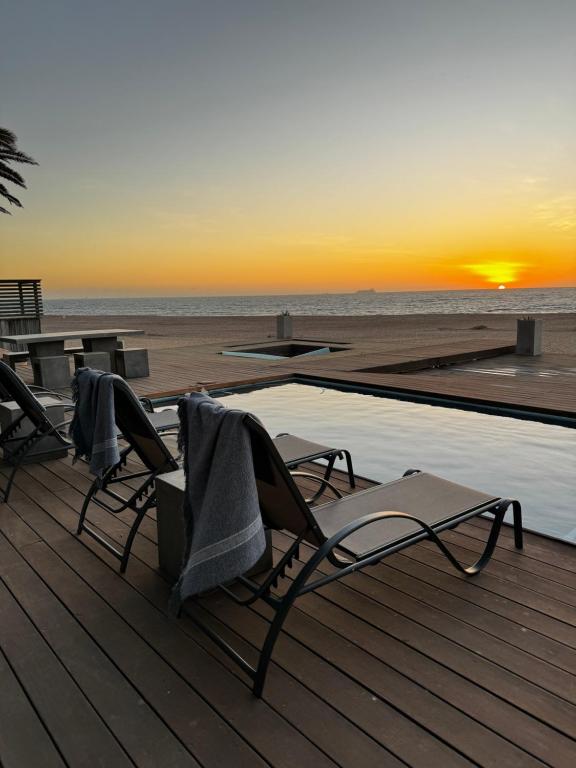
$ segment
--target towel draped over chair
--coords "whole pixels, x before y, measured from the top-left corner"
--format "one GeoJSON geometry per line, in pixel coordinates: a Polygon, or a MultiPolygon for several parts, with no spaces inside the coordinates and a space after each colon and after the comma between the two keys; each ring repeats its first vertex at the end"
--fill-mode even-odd
{"type": "Polygon", "coordinates": [[[76,447],[74,460],[83,457],[90,461],[90,472],[101,478],[106,470],[118,463],[120,456],[115,418],[114,395],[113,385],[116,375],[88,368],[78,368],[72,380],[72,391],[76,409],[70,428],[70,436],[76,447]]]}
{"type": "Polygon", "coordinates": [[[244,422],[244,412],[227,408],[203,393],[194,393],[181,399],[179,405],[181,446],[184,454],[184,469],[186,480],[184,515],[187,531],[187,543],[183,569],[179,580],[174,589],[172,606],[176,608],[185,598],[230,581],[245,573],[259,560],[265,549],[265,534],[261,516],[253,464],[250,437],[244,422]]]}

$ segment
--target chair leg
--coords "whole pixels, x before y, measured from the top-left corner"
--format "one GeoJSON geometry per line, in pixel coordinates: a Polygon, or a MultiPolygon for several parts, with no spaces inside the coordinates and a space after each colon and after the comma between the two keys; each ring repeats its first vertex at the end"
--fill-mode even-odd
{"type": "Polygon", "coordinates": [[[12,488],[15,475],[20,465],[20,461],[13,466],[13,467],[10,473],[6,487],[4,489],[0,489],[2,496],[2,502],[7,503],[9,499],[10,493],[12,488]]]}
{"type": "MultiPolygon", "coordinates": [[[[9,499],[10,494],[16,474],[30,450],[41,440],[44,435],[40,434],[37,428],[24,439],[24,441],[12,455],[16,457],[5,488],[0,490],[3,502],[7,503],[9,499]]],[[[7,440],[4,444],[6,446],[7,440]]]]}
{"type": "Polygon", "coordinates": [[[344,455],[346,460],[347,470],[349,479],[349,483],[351,488],[355,488],[356,487],[354,471],[353,470],[352,460],[350,452],[347,450],[343,450],[344,455]]]}
{"type": "Polygon", "coordinates": [[[135,537],[140,525],[152,503],[149,499],[141,508],[138,512],[135,520],[130,530],[122,555],[120,569],[120,573],[125,573],[127,566],[131,550],[135,537]]]}
{"type": "Polygon", "coordinates": [[[291,586],[281,600],[262,647],[258,663],[254,677],[253,692],[259,699],[262,695],[268,668],[276,641],[294,601],[300,594],[303,587],[311,574],[326,557],[325,546],[318,549],[303,566],[293,581],[291,586]]]}
{"type": "Polygon", "coordinates": [[[87,512],[88,506],[99,486],[98,484],[99,480],[95,480],[92,484],[84,500],[80,514],[79,520],[76,532],[77,536],[81,534],[84,527],[84,522],[87,512]]]}
{"type": "Polygon", "coordinates": [[[429,530],[430,538],[459,572],[468,577],[477,575],[488,563],[494,551],[504,517],[506,510],[511,502],[504,502],[490,511],[495,516],[483,551],[477,561],[469,566],[463,566],[454,556],[445,544],[433,530],[429,530]]]}
{"type": "Polygon", "coordinates": [[[518,549],[523,549],[523,535],[522,514],[520,502],[515,499],[512,503],[513,514],[515,547],[518,549]]]}

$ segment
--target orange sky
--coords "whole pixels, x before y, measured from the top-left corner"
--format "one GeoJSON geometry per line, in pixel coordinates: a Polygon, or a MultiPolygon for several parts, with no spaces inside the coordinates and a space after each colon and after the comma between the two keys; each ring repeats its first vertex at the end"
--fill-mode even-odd
{"type": "Polygon", "coordinates": [[[485,288],[576,285],[576,94],[574,89],[576,5],[562,0],[461,3],[445,0],[388,3],[329,1],[330,12],[319,13],[315,3],[265,3],[258,0],[194,3],[131,1],[119,4],[95,3],[88,15],[59,4],[10,4],[5,27],[26,30],[28,55],[23,56],[17,34],[3,42],[3,58],[14,65],[0,79],[3,97],[2,124],[16,132],[21,149],[39,160],[38,167],[22,166],[28,189],[18,193],[25,207],[0,218],[0,277],[43,279],[46,296],[194,295],[485,288]]]}
{"type": "Polygon", "coordinates": [[[82,216],[67,225],[55,223],[47,213],[34,216],[40,224],[33,230],[6,227],[12,258],[2,264],[3,277],[43,277],[46,295],[195,295],[257,293],[343,292],[367,288],[381,290],[471,289],[475,288],[569,286],[576,285],[576,263],[572,228],[559,227],[560,212],[556,220],[515,216],[509,226],[496,213],[485,222],[464,221],[463,213],[455,227],[450,211],[438,211],[433,221],[411,221],[409,216],[377,216],[368,209],[354,221],[351,216],[335,215],[330,229],[330,212],[323,212],[321,229],[311,227],[304,210],[299,210],[300,224],[292,210],[286,221],[256,209],[233,221],[224,216],[218,226],[202,222],[194,215],[151,212],[139,228],[139,214],[108,210],[109,227],[104,231],[82,216]]]}

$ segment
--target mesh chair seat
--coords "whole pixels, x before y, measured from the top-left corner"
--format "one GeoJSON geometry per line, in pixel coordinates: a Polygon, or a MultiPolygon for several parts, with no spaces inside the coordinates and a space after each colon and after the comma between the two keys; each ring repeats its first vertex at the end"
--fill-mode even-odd
{"type": "MultiPolygon", "coordinates": [[[[433,528],[445,527],[454,519],[462,520],[462,515],[498,501],[498,497],[481,492],[425,472],[418,472],[317,507],[312,512],[324,536],[328,539],[350,523],[365,515],[386,511],[399,511],[415,516],[433,528]]],[[[340,548],[353,557],[363,557],[395,543],[422,533],[422,528],[412,521],[398,518],[380,521],[354,532],[340,544],[340,548]]]]}
{"type": "Polygon", "coordinates": [[[287,434],[285,435],[280,435],[274,438],[274,443],[284,462],[288,466],[295,463],[301,463],[320,458],[325,458],[334,453],[339,453],[341,449],[338,449],[306,440],[292,435],[287,434]]]}
{"type": "Polygon", "coordinates": [[[295,468],[306,462],[325,458],[328,462],[324,476],[325,481],[330,479],[336,459],[342,458],[346,460],[349,483],[351,487],[355,488],[355,480],[351,457],[349,451],[345,449],[332,447],[306,440],[290,434],[281,434],[273,439],[273,443],[285,464],[288,468],[295,468]]]}
{"type": "Polygon", "coordinates": [[[167,409],[162,411],[156,411],[151,413],[147,413],[148,418],[158,433],[161,432],[174,429],[178,429],[179,423],[177,411],[171,409],[167,409]]]}

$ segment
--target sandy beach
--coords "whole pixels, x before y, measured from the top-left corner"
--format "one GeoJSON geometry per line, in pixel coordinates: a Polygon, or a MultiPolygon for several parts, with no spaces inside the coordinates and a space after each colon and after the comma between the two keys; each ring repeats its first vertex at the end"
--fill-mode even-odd
{"type": "MultiPolygon", "coordinates": [[[[400,351],[414,346],[475,340],[500,344],[514,344],[517,315],[507,314],[435,314],[431,315],[361,316],[293,316],[295,338],[378,344],[382,351],[400,351]]],[[[145,345],[150,349],[165,349],[219,343],[231,344],[274,338],[276,333],[275,318],[271,316],[191,316],[44,316],[42,323],[44,332],[109,327],[141,329],[145,331],[145,345]]],[[[544,319],[543,352],[558,355],[576,356],[576,313],[533,315],[544,319]]]]}

